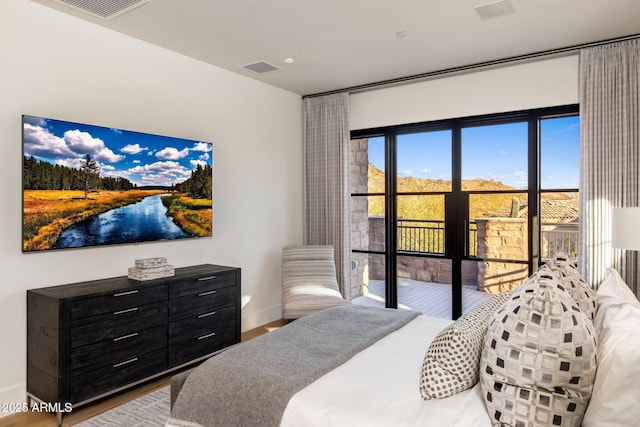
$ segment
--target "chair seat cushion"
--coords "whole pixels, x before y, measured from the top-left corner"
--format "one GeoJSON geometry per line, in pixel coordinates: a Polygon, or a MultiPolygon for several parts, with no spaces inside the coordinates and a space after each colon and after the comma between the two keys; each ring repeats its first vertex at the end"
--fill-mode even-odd
{"type": "Polygon", "coordinates": [[[299,317],[327,308],[349,304],[349,302],[343,299],[339,291],[329,288],[321,286],[311,286],[307,284],[296,286],[289,286],[284,295],[284,299],[285,303],[283,308],[285,318],[299,317]]]}

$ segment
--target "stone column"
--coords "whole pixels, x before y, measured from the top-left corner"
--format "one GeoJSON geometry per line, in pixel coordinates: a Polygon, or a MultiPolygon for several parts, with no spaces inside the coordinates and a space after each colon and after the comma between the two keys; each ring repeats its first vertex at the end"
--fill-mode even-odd
{"type": "MultiPolygon", "coordinates": [[[[351,245],[352,249],[368,249],[370,242],[369,234],[368,203],[367,197],[351,197],[351,245]]],[[[368,190],[368,139],[351,140],[351,169],[350,176],[352,193],[366,193],[368,190]]],[[[352,299],[362,295],[364,286],[368,283],[367,270],[368,254],[351,253],[351,283],[350,283],[352,299]]]]}
{"type": "MultiPolygon", "coordinates": [[[[528,244],[527,221],[523,218],[479,218],[475,220],[477,227],[477,254],[479,258],[519,260],[528,261],[528,244]]],[[[523,282],[528,276],[528,264],[519,264],[496,261],[484,261],[478,263],[478,289],[490,293],[498,293],[513,289],[523,282]]]]}

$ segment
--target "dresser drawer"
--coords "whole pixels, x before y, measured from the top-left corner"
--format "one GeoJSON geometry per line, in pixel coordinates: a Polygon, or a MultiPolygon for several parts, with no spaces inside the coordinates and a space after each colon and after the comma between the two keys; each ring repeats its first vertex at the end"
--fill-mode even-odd
{"type": "Polygon", "coordinates": [[[168,311],[166,302],[158,302],[158,303],[127,308],[113,312],[90,318],[79,319],[71,323],[70,336],[71,347],[73,348],[82,346],[104,340],[113,339],[138,332],[143,329],[158,325],[166,324],[168,318],[167,313],[168,311]]]}
{"type": "Polygon", "coordinates": [[[138,288],[127,288],[106,294],[82,298],[73,299],[70,304],[71,318],[73,320],[108,313],[116,312],[145,304],[162,301],[166,301],[168,297],[168,285],[161,285],[159,286],[142,286],[138,288]]]}
{"type": "Polygon", "coordinates": [[[72,403],[75,407],[112,394],[139,383],[171,372],[201,360],[208,355],[240,341],[240,304],[241,272],[238,268],[207,264],[177,268],[174,276],[139,282],[122,276],[27,290],[27,394],[42,401],[72,403]]]}
{"type": "Polygon", "coordinates": [[[232,287],[236,285],[236,274],[226,272],[225,273],[213,274],[204,274],[200,276],[196,276],[177,281],[170,284],[169,295],[170,298],[176,298],[185,296],[198,294],[224,287],[232,287]]]}
{"type": "Polygon", "coordinates": [[[140,354],[124,359],[118,361],[112,364],[85,374],[75,376],[71,378],[73,386],[70,390],[70,402],[75,403],[106,393],[120,387],[142,379],[167,369],[167,354],[166,347],[162,349],[140,354]]]}
{"type": "Polygon", "coordinates": [[[73,376],[85,373],[95,369],[119,363],[119,361],[130,359],[142,353],[167,347],[167,341],[166,325],[162,324],[153,328],[144,329],[114,338],[100,341],[92,344],[79,347],[72,349],[70,355],[70,369],[73,376]]]}
{"type": "Polygon", "coordinates": [[[236,343],[234,328],[235,324],[232,322],[223,324],[214,332],[196,337],[190,337],[176,342],[172,342],[169,347],[169,367],[172,368],[198,358],[209,355],[228,346],[232,345],[236,343]]]}
{"type": "Polygon", "coordinates": [[[202,290],[201,291],[177,298],[173,298],[169,300],[169,317],[170,321],[202,314],[222,307],[235,305],[237,291],[237,287],[223,287],[221,288],[202,290]]]}
{"type": "Polygon", "coordinates": [[[234,323],[236,310],[233,306],[219,309],[205,313],[169,323],[169,339],[170,343],[187,339],[197,338],[213,332],[218,333],[224,328],[230,328],[234,331],[234,323]]]}

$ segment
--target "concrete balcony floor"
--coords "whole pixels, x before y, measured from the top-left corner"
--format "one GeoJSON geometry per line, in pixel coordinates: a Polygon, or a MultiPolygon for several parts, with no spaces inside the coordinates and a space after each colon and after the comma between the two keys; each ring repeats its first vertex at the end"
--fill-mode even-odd
{"type": "MultiPolygon", "coordinates": [[[[452,306],[451,285],[431,282],[424,282],[412,279],[400,278],[398,282],[398,308],[407,309],[417,311],[429,316],[450,319],[452,318],[452,306]]],[[[363,295],[352,300],[353,304],[380,307],[385,307],[384,298],[385,293],[383,280],[370,280],[363,290],[363,295]]],[[[477,290],[477,286],[463,285],[462,290],[463,314],[492,296],[491,294],[477,290]]]]}

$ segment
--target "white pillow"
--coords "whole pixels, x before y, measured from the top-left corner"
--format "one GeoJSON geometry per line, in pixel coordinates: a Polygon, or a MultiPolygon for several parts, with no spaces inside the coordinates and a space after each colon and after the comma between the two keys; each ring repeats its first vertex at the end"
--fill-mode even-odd
{"type": "Polygon", "coordinates": [[[605,278],[599,287],[597,291],[599,301],[605,302],[625,302],[638,304],[639,302],[634,293],[624,281],[616,270],[612,268],[608,268],[605,273],[605,278]]]}
{"type": "MultiPolygon", "coordinates": [[[[614,313],[608,313],[604,316],[607,320],[599,334],[599,338],[597,355],[598,359],[598,367],[592,395],[583,420],[583,427],[595,427],[604,426],[611,427],[636,426],[640,417],[640,405],[637,400],[640,395],[640,303],[620,303],[618,298],[618,303],[600,305],[599,311],[612,309],[614,313]]],[[[608,296],[611,290],[607,289],[608,296]]]]}
{"type": "Polygon", "coordinates": [[[600,335],[604,325],[609,322],[610,318],[614,317],[620,307],[624,304],[631,304],[640,305],[640,303],[634,294],[615,269],[608,268],[605,273],[605,278],[597,290],[598,304],[598,308],[594,322],[596,332],[600,335]]]}

